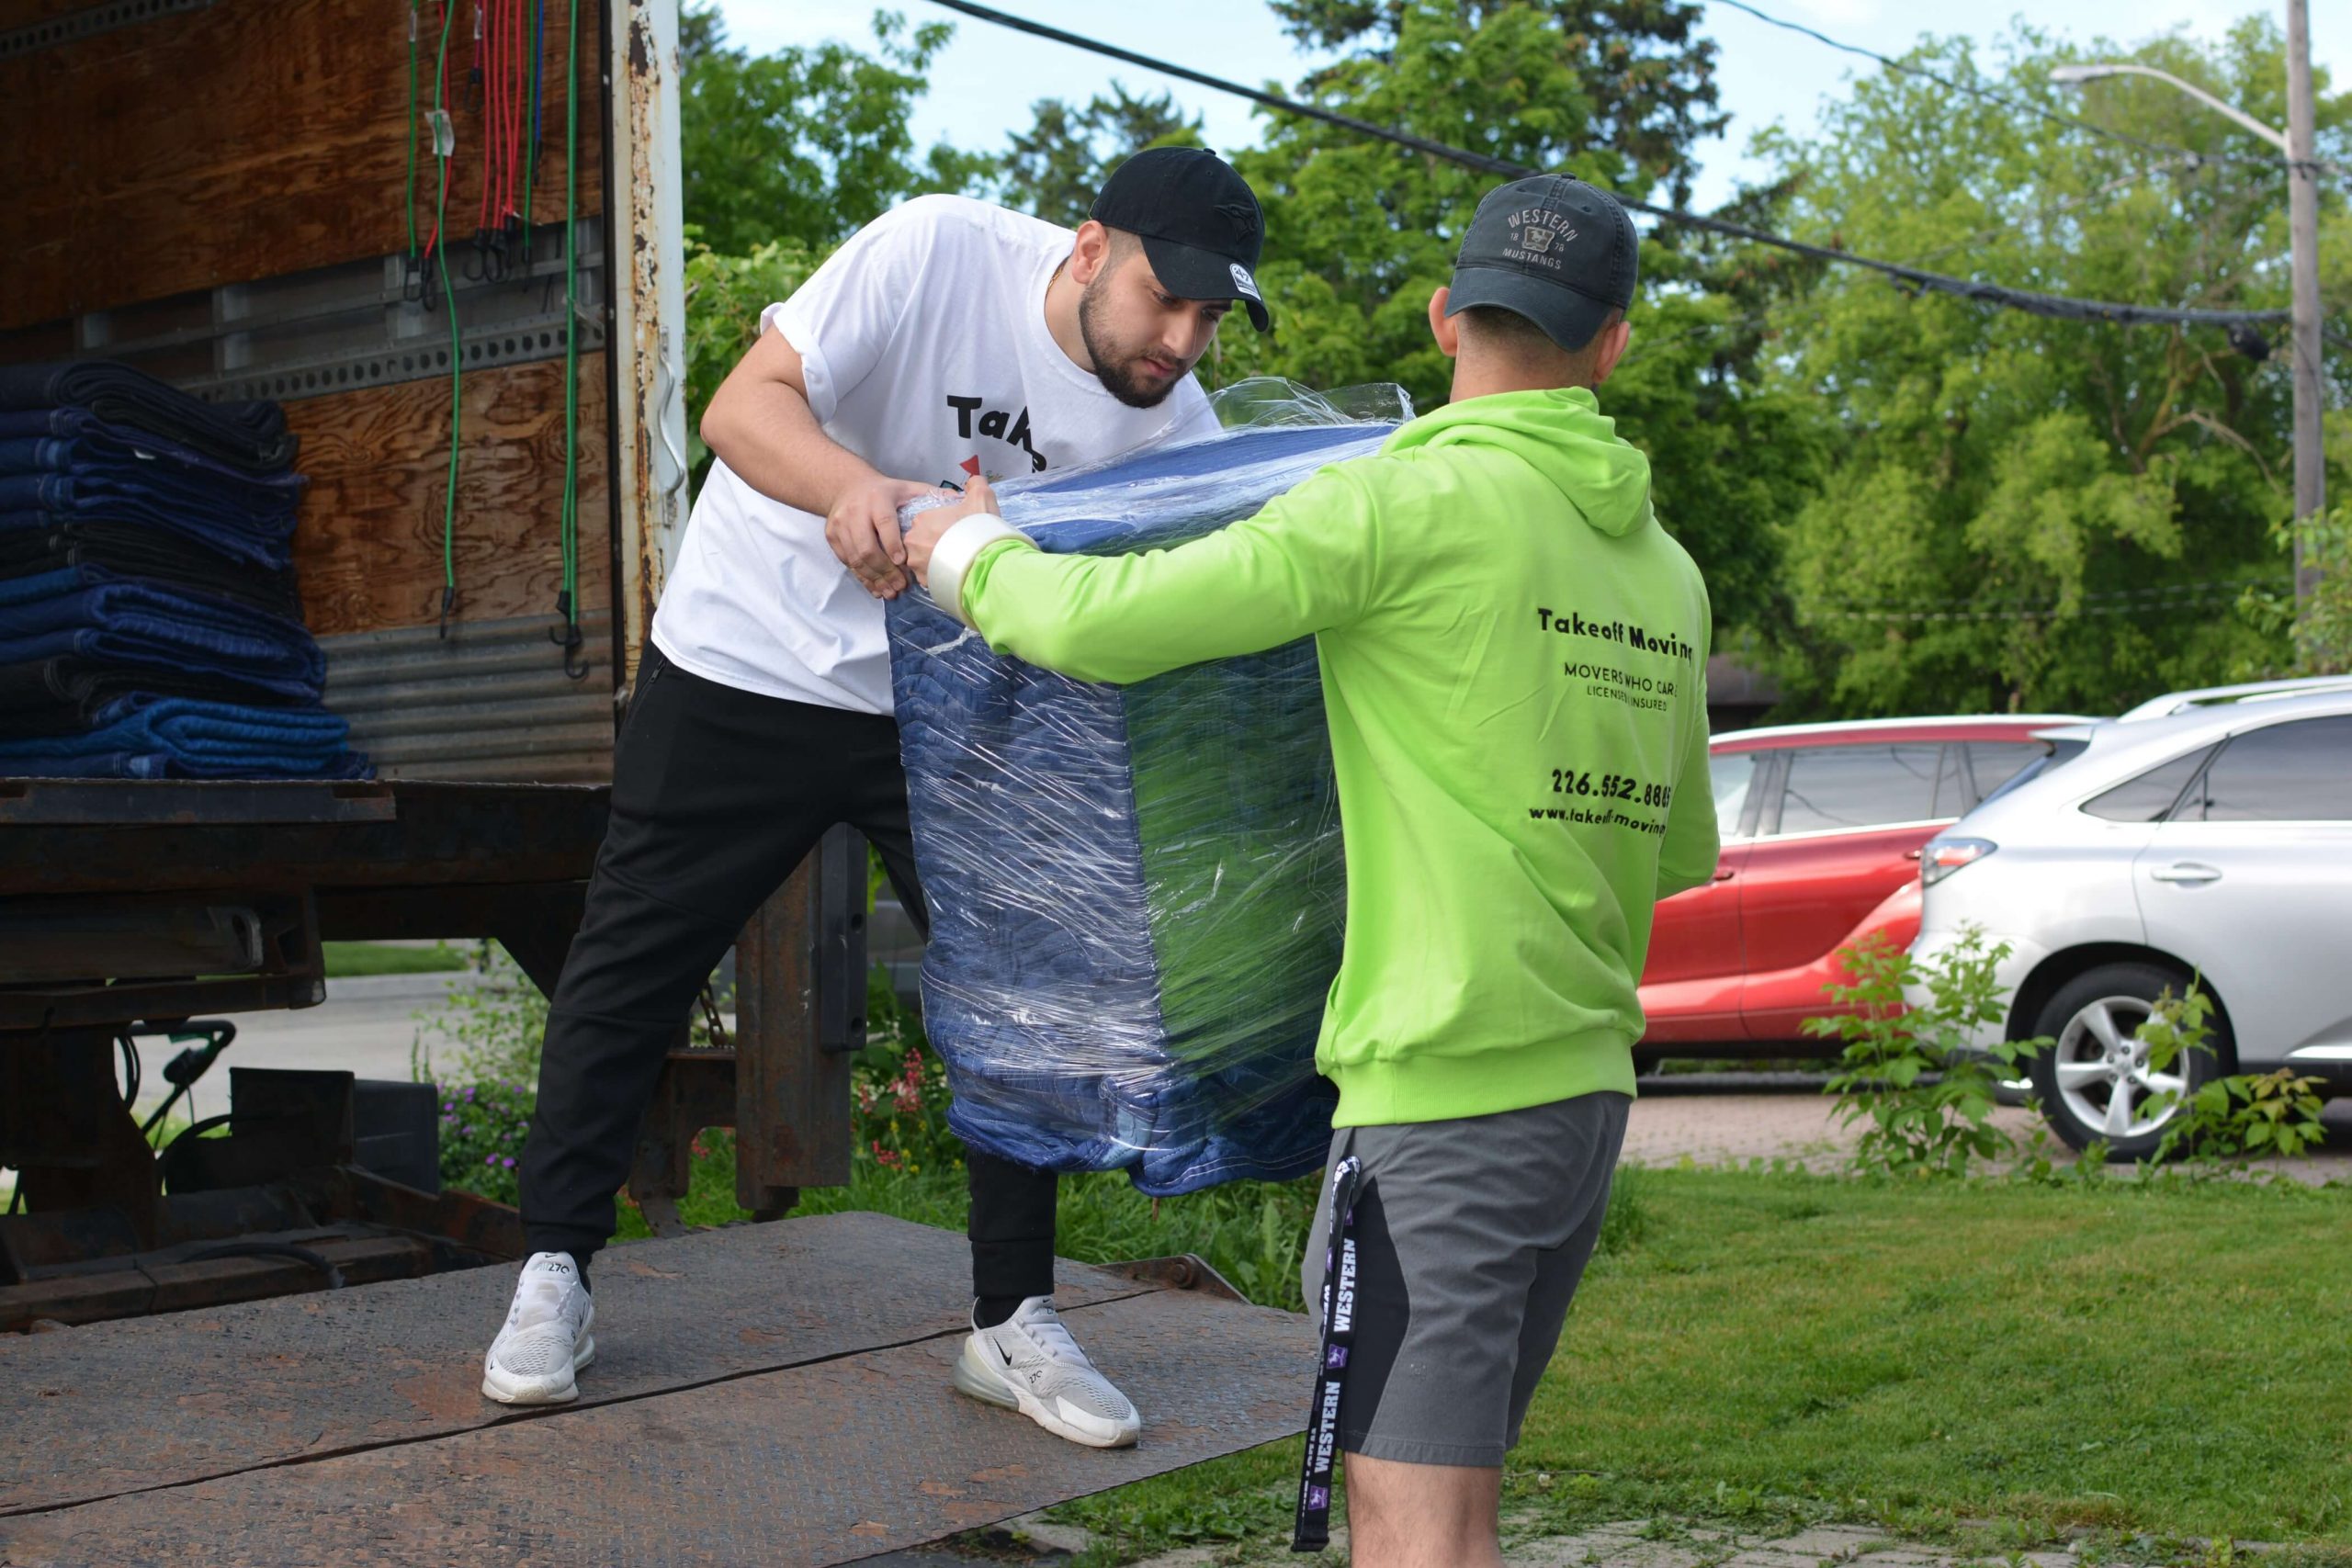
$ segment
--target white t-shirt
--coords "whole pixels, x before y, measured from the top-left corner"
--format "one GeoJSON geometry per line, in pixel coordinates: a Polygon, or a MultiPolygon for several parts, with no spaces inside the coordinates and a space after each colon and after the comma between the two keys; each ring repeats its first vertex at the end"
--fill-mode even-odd
{"type": "MultiPolygon", "coordinates": [[[[889,477],[958,486],[978,471],[995,480],[1111,457],[1163,435],[1187,438],[1214,432],[1217,423],[1198,383],[1188,375],[1157,409],[1125,406],[1057,345],[1044,319],[1046,287],[1075,239],[1071,231],[968,198],[933,195],[910,201],[868,224],[823,264],[789,299],[763,311],[762,330],[779,330],[801,356],[811,410],[827,435],[889,477]]],[[[837,559],[824,536],[824,518],[764,496],[718,460],[699,494],[650,633],[664,655],[683,670],[730,687],[820,705],[884,715],[893,712],[884,608],[837,559]]]]}

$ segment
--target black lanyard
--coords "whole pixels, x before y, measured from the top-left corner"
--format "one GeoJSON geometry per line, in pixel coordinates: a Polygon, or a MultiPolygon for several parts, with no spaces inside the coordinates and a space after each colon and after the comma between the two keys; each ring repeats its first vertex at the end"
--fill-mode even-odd
{"type": "Polygon", "coordinates": [[[1353,1337],[1358,1274],[1354,1209],[1361,1175],[1361,1160],[1350,1155],[1335,1166],[1331,1180],[1331,1206],[1321,1305],[1321,1357],[1308,1418],[1292,1551],[1318,1551],[1328,1546],[1332,1484],[1338,1449],[1340,1400],[1353,1337]]]}

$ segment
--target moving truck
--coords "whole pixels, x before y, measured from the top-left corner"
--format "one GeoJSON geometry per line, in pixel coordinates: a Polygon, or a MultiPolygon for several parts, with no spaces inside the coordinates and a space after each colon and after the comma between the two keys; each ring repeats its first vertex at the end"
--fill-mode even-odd
{"type": "MultiPolygon", "coordinates": [[[[440,1253],[367,1265],[410,1272],[519,1246],[511,1213],[378,1179],[363,1168],[372,1099],[345,1074],[232,1077],[232,1155],[192,1147],[157,1166],[119,1092],[140,1037],[205,1035],[188,1020],[322,1000],[322,940],[495,936],[542,988],[554,987],[605,823],[616,724],[686,509],[677,0],[0,0],[0,142],[14,153],[0,220],[0,368],[74,359],[119,360],[204,400],[280,402],[307,481],[291,548],[306,624],[325,652],[325,696],[376,776],[345,783],[71,781],[0,775],[0,1166],[20,1172],[18,1213],[0,1215],[0,1324],[215,1301],[255,1265],[188,1262],[200,1243],[331,1217],[432,1237],[440,1253]],[[139,1256],[178,1285],[135,1298],[43,1285],[55,1271],[139,1256]],[[226,1216],[207,1191],[259,1191],[301,1170],[309,1186],[226,1216]]],[[[781,1213],[799,1184],[847,1179],[849,1054],[864,1030],[863,853],[837,836],[747,931],[735,1033],[717,1051],[675,1054],[631,1184],[657,1214],[684,1187],[686,1148],[701,1125],[734,1124],[745,1134],[738,1197],[759,1213],[781,1213]]],[[[282,1258],[274,1289],[311,1288],[304,1262],[282,1258]]]]}

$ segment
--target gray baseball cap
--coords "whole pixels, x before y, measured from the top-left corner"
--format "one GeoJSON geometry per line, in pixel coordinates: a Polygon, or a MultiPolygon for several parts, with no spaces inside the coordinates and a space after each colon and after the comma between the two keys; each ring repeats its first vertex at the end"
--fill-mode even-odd
{"type": "Polygon", "coordinates": [[[1629,308],[1637,276],[1638,237],[1626,212],[1611,195],[1585,182],[1562,175],[1541,175],[1508,183],[1482,198],[1466,233],[1455,266],[1446,314],[1450,317],[1473,305],[1506,309],[1530,320],[1564,349],[1576,350],[1589,344],[1611,312],[1629,308]]]}

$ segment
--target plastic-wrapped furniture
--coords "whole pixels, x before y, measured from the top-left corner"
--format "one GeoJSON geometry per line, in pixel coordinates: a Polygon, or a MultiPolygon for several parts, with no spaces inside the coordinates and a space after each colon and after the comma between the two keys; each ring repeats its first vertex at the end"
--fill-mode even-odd
{"type": "MultiPolygon", "coordinates": [[[[932,932],[923,967],[924,1023],[955,1091],[950,1125],[970,1145],[1026,1165],[1066,1171],[1126,1169],[1142,1191],[1170,1196],[1240,1177],[1283,1179],[1320,1167],[1336,1096],[1311,1059],[1327,991],[1340,961],[1345,863],[1313,641],[1209,663],[1124,687],[1082,682],[999,656],[917,592],[889,605],[894,690],[932,932]]],[[[1405,412],[1394,388],[1349,406],[1384,408],[1388,418],[1361,418],[1302,389],[1249,382],[1219,400],[1230,429],[1216,437],[1001,486],[1003,516],[1052,553],[1118,554],[1173,545],[1244,517],[1326,464],[1375,452],[1405,412]]]]}

